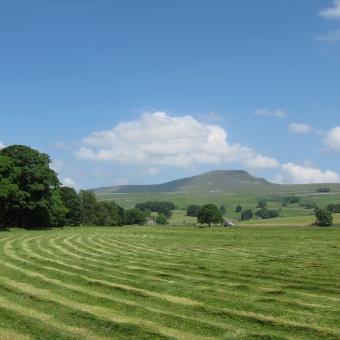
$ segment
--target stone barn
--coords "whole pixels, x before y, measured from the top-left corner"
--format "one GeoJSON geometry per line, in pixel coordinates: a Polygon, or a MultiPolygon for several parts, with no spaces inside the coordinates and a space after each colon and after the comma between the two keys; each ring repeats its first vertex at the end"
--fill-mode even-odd
{"type": "Polygon", "coordinates": [[[235,226],[235,224],[231,221],[225,220],[221,223],[221,227],[231,226],[235,226]]]}

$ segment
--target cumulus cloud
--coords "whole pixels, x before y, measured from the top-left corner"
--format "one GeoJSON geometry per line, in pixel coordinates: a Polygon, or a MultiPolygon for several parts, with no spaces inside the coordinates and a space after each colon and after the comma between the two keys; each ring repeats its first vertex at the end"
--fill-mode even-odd
{"type": "Polygon", "coordinates": [[[326,151],[340,151],[340,126],[333,128],[327,132],[326,132],[323,142],[326,146],[327,147],[326,151]]]}
{"type": "Polygon", "coordinates": [[[319,12],[319,15],[328,19],[340,18],[340,0],[334,0],[334,7],[324,9],[319,12]]]}
{"type": "Polygon", "coordinates": [[[313,130],[314,129],[310,126],[306,124],[302,124],[292,123],[289,126],[289,133],[294,134],[300,134],[307,133],[313,130]]]}
{"type": "Polygon", "coordinates": [[[280,118],[286,117],[287,115],[286,113],[281,110],[275,110],[272,112],[269,111],[265,109],[258,109],[254,111],[254,114],[259,115],[268,116],[272,116],[280,118]]]}
{"type": "Polygon", "coordinates": [[[263,156],[253,149],[236,144],[231,145],[226,141],[227,133],[223,128],[217,125],[208,125],[199,122],[191,116],[171,117],[162,112],[144,113],[139,120],[121,123],[111,129],[93,133],[83,139],[84,145],[74,155],[79,159],[86,159],[94,161],[112,161],[130,164],[147,165],[167,165],[183,167],[188,167],[198,164],[215,164],[235,162],[240,162],[245,165],[250,164],[255,167],[263,168],[280,166],[275,159],[263,156]]]}
{"type": "Polygon", "coordinates": [[[5,147],[5,146],[0,140],[0,150],[5,147]]]}
{"type": "Polygon", "coordinates": [[[68,177],[66,178],[62,181],[63,185],[77,189],[77,185],[75,183],[71,178],[68,177]]]}
{"type": "Polygon", "coordinates": [[[282,165],[282,173],[278,176],[276,181],[280,183],[295,184],[321,183],[340,183],[340,176],[336,173],[329,170],[323,171],[319,169],[295,164],[290,162],[282,165]]]}

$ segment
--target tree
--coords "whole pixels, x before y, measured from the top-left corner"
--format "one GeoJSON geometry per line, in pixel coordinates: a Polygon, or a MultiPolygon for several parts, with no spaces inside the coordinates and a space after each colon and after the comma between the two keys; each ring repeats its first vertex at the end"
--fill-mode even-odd
{"type": "Polygon", "coordinates": [[[244,210],[241,214],[241,220],[249,220],[253,218],[253,213],[251,209],[246,209],[248,210],[244,210]]]}
{"type": "Polygon", "coordinates": [[[330,190],[330,188],[319,188],[315,191],[318,192],[329,192],[330,190]]]}
{"type": "Polygon", "coordinates": [[[219,209],[222,215],[225,215],[227,212],[226,207],[223,205],[221,205],[220,209],[219,209]]]}
{"type": "Polygon", "coordinates": [[[187,216],[190,216],[197,217],[199,212],[201,208],[201,206],[200,205],[196,205],[192,204],[187,207],[187,216]]]}
{"type": "Polygon", "coordinates": [[[15,198],[19,190],[18,183],[18,177],[20,173],[19,169],[15,167],[10,157],[0,156],[0,226],[6,224],[8,216],[7,215],[7,210],[9,207],[9,202],[13,202],[14,198],[15,198]]]}
{"type": "Polygon", "coordinates": [[[171,218],[171,217],[173,214],[171,210],[165,205],[163,205],[159,207],[158,214],[162,214],[166,215],[167,218],[171,218]]]}
{"type": "Polygon", "coordinates": [[[208,224],[210,228],[211,223],[217,224],[223,221],[223,218],[221,213],[219,209],[213,204],[206,204],[208,205],[203,205],[199,211],[197,219],[199,223],[204,224],[208,224]]]}
{"type": "Polygon", "coordinates": [[[314,223],[320,226],[329,226],[332,224],[333,218],[332,213],[325,209],[320,209],[315,212],[316,222],[314,223]]]}
{"type": "Polygon", "coordinates": [[[166,215],[164,214],[158,214],[157,218],[156,219],[156,223],[162,225],[168,224],[168,220],[166,215]]]}
{"type": "Polygon", "coordinates": [[[238,205],[237,204],[235,211],[236,212],[241,212],[242,210],[242,206],[238,205]]]}
{"type": "Polygon", "coordinates": [[[125,213],[125,224],[129,225],[136,224],[142,225],[146,222],[146,218],[144,213],[138,209],[137,208],[133,208],[129,210],[126,210],[125,213]]]}
{"type": "Polygon", "coordinates": [[[294,195],[293,196],[287,197],[285,198],[285,202],[289,204],[298,203],[300,200],[300,198],[294,195]]]}
{"type": "Polygon", "coordinates": [[[31,227],[44,227],[52,225],[53,211],[57,210],[54,206],[58,200],[58,192],[60,185],[57,175],[49,166],[51,162],[50,157],[46,154],[22,145],[14,145],[0,149],[0,156],[9,157],[16,170],[12,169],[16,174],[14,183],[19,187],[12,196],[6,198],[4,217],[3,217],[10,226],[31,227]]]}
{"type": "Polygon", "coordinates": [[[265,201],[259,201],[257,205],[257,208],[261,208],[260,209],[268,207],[267,206],[267,202],[265,201]]]}
{"type": "Polygon", "coordinates": [[[69,210],[66,214],[65,217],[65,224],[68,225],[77,225],[79,226],[81,222],[81,201],[79,196],[74,188],[64,186],[60,188],[60,195],[64,206],[69,210]]]}
{"type": "Polygon", "coordinates": [[[80,190],[79,193],[80,200],[81,204],[81,224],[86,225],[96,225],[96,219],[97,219],[96,215],[98,211],[96,213],[97,200],[95,194],[91,191],[84,190],[80,190]]]}
{"type": "Polygon", "coordinates": [[[340,213],[340,204],[328,204],[326,208],[329,212],[334,213],[340,213]]]}
{"type": "Polygon", "coordinates": [[[261,209],[256,211],[255,214],[255,215],[264,219],[268,219],[269,217],[269,210],[266,208],[261,208],[261,209]]]}

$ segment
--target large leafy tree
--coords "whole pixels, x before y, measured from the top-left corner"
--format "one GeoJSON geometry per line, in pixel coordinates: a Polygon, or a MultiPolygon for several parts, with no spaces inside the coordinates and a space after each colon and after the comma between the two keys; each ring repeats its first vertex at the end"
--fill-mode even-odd
{"type": "Polygon", "coordinates": [[[136,224],[143,225],[146,221],[146,217],[144,213],[138,209],[136,208],[131,208],[133,209],[126,210],[125,213],[125,224],[129,225],[136,224]]]}
{"type": "Polygon", "coordinates": [[[60,194],[63,204],[68,210],[68,211],[65,216],[65,220],[64,221],[66,225],[80,225],[81,221],[81,201],[79,196],[74,188],[64,186],[60,188],[60,194]]]}
{"type": "Polygon", "coordinates": [[[253,218],[253,213],[251,209],[247,209],[243,211],[242,210],[241,216],[241,220],[249,220],[253,218]]]}
{"type": "Polygon", "coordinates": [[[13,163],[9,157],[4,156],[0,156],[0,227],[5,224],[6,224],[8,216],[7,215],[7,211],[9,206],[9,202],[15,198],[17,193],[19,189],[18,182],[18,177],[20,173],[19,169],[15,167],[13,163]]]}
{"type": "Polygon", "coordinates": [[[15,180],[11,182],[18,187],[14,194],[7,197],[4,209],[4,218],[10,226],[27,227],[39,227],[48,226],[52,223],[54,210],[60,183],[54,170],[49,167],[51,161],[48,155],[23,145],[14,145],[0,149],[0,156],[4,156],[9,158],[16,169],[12,169],[15,174],[15,180]]]}
{"type": "Polygon", "coordinates": [[[208,224],[210,228],[211,223],[216,224],[217,224],[223,221],[222,213],[220,211],[214,204],[208,204],[202,206],[198,214],[198,215],[197,219],[199,223],[204,224],[208,224]]]}

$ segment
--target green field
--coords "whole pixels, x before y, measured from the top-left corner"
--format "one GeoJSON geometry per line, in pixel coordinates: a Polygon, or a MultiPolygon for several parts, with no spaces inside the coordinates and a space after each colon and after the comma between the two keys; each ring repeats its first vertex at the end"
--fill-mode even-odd
{"type": "Polygon", "coordinates": [[[0,276],[0,339],[71,339],[239,339],[340,339],[340,227],[324,228],[245,228],[143,227],[76,227],[63,229],[40,231],[24,231],[13,229],[9,232],[0,232],[1,271],[0,276]]]}

